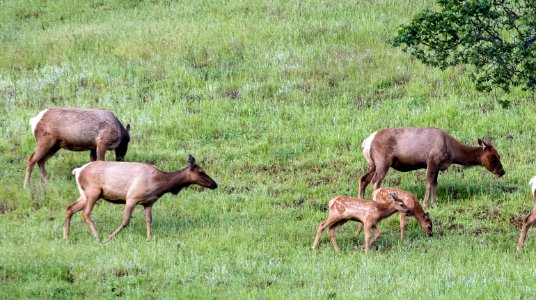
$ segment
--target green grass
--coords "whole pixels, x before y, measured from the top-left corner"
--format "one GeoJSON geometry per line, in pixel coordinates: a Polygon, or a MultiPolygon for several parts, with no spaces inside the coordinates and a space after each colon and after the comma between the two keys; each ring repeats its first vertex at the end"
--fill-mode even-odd
{"type": "MultiPolygon", "coordinates": [[[[520,92],[483,94],[475,91],[462,66],[442,71],[424,66],[387,43],[398,27],[423,8],[433,6],[432,1],[271,1],[62,1],[3,1],[0,16],[0,218],[0,298],[228,298],[339,298],[383,299],[388,298],[535,298],[536,285],[534,270],[536,241],[531,232],[522,254],[515,253],[520,223],[533,206],[528,181],[536,172],[533,153],[535,137],[534,95],[520,92]],[[189,152],[221,186],[214,191],[192,187],[175,196],[164,195],[153,208],[153,242],[145,241],[145,223],[141,209],[136,210],[130,226],[110,242],[96,242],[78,213],[72,220],[70,240],[61,240],[65,208],[79,196],[71,170],[86,163],[90,154],[61,151],[46,163],[52,180],[45,189],[35,168],[29,189],[22,188],[26,160],[35,146],[28,124],[29,118],[50,106],[105,108],[113,111],[124,124],[130,123],[132,137],[126,160],[153,163],[166,172],[184,167],[189,152]],[[439,176],[438,205],[430,211],[434,224],[434,238],[427,238],[411,218],[404,241],[398,240],[398,218],[389,218],[379,225],[383,234],[366,257],[362,249],[363,235],[357,241],[352,237],[357,224],[343,226],[337,236],[342,253],[335,253],[325,234],[316,253],[311,248],[316,228],[326,216],[327,202],[336,195],[357,195],[357,181],[367,168],[360,148],[362,140],[377,129],[400,126],[430,126],[443,128],[461,141],[475,146],[478,138],[491,139],[499,150],[507,175],[500,179],[481,168],[463,169],[455,165],[439,176]]],[[[109,235],[120,223],[123,207],[100,201],[92,215],[101,236],[109,235]]],[[[425,170],[402,174],[391,169],[383,184],[408,190],[423,198],[425,170]]],[[[115,159],[110,151],[107,160],[115,159]]]]}

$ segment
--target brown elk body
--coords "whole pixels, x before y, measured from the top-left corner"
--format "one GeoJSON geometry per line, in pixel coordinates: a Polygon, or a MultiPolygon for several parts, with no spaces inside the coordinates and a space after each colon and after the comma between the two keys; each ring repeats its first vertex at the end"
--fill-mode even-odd
{"type": "Polygon", "coordinates": [[[95,238],[99,241],[99,235],[90,216],[92,210],[97,200],[101,198],[114,204],[126,204],[122,224],[107,238],[111,239],[128,225],[135,205],[144,205],[147,230],[147,239],[151,241],[152,206],[161,196],[169,192],[176,195],[182,189],[194,184],[213,189],[217,188],[217,183],[205,173],[202,167],[196,164],[194,159],[190,154],[188,167],[174,172],[163,172],[151,165],[141,163],[100,161],[91,162],[73,171],[76,176],[76,180],[80,193],[78,200],[67,207],[64,228],[64,239],[68,239],[71,216],[75,213],[82,210],[82,215],[85,222],[89,227],[95,238]]]}
{"type": "Polygon", "coordinates": [[[381,233],[377,228],[377,224],[382,220],[397,212],[409,213],[408,209],[401,200],[397,199],[387,203],[377,202],[346,196],[337,196],[329,202],[328,209],[328,218],[318,227],[313,245],[314,249],[318,248],[319,240],[322,232],[329,227],[329,235],[335,251],[339,252],[340,248],[337,244],[335,236],[337,229],[346,222],[351,220],[359,222],[363,224],[365,229],[365,254],[370,246],[374,241],[380,237],[381,233]],[[370,236],[371,230],[374,230],[375,235],[371,241],[370,236]]]}
{"type": "MultiPolygon", "coordinates": [[[[399,212],[400,220],[400,239],[404,239],[405,222],[406,216],[414,216],[420,226],[429,237],[433,236],[432,225],[432,221],[428,213],[425,213],[417,199],[412,193],[400,189],[384,187],[386,188],[379,188],[373,192],[373,201],[387,203],[394,201],[393,199],[400,199],[405,205],[409,209],[409,213],[399,212]]],[[[356,234],[358,237],[363,225],[360,224],[356,234]]]]}
{"type": "Polygon", "coordinates": [[[521,252],[524,243],[526,238],[527,233],[530,227],[534,225],[535,222],[536,224],[536,176],[529,181],[529,185],[530,183],[532,187],[532,193],[535,204],[535,206],[531,213],[530,212],[524,220],[520,233],[519,241],[517,247],[517,252],[521,252]]]}
{"type": "Polygon", "coordinates": [[[125,129],[116,117],[110,111],[94,109],[50,108],[42,111],[29,122],[32,128],[32,132],[36,141],[35,151],[28,157],[24,184],[24,188],[28,185],[33,167],[38,164],[44,183],[48,182],[48,175],[45,169],[45,162],[61,148],[74,151],[81,151],[90,150],[90,161],[105,160],[105,151],[115,149],[116,161],[122,161],[126,153],[130,139],[129,133],[130,125],[125,129]]]}
{"type": "Polygon", "coordinates": [[[444,171],[452,164],[457,164],[465,166],[483,166],[489,171],[499,176],[503,176],[505,172],[500,161],[500,156],[491,143],[478,139],[479,147],[473,147],[462,144],[443,130],[435,128],[389,128],[373,132],[362,144],[364,154],[368,164],[368,170],[359,180],[359,196],[364,197],[366,187],[372,181],[374,190],[379,188],[389,168],[404,172],[426,168],[426,190],[423,202],[424,206],[428,208],[430,199],[435,204],[437,189],[437,180],[439,171],[444,171]]]}

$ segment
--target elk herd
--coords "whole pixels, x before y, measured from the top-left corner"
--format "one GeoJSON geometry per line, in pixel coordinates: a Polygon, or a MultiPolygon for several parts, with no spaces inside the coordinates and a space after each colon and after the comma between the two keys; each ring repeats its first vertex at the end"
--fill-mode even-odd
{"type": "MultiPolygon", "coordinates": [[[[130,125],[124,127],[111,111],[97,109],[50,108],[42,111],[29,121],[36,144],[35,151],[28,157],[23,186],[28,187],[32,170],[37,162],[44,184],[48,182],[49,177],[44,164],[61,148],[74,151],[90,151],[90,162],[73,170],[80,195],[78,199],[67,207],[62,238],[68,239],[71,217],[77,212],[82,211],[82,216],[94,237],[99,241],[99,235],[91,217],[92,208],[100,198],[112,203],[125,205],[122,223],[107,239],[112,238],[128,225],[135,206],[141,204],[144,208],[147,230],[147,240],[151,240],[152,206],[165,193],[177,194],[184,188],[194,184],[214,190],[218,185],[195,160],[191,154],[188,158],[188,166],[173,172],[165,172],[152,165],[135,162],[123,162],[130,140],[130,125]],[[106,150],[114,150],[117,162],[105,161],[106,150]]],[[[490,142],[478,139],[478,146],[464,145],[443,130],[435,128],[388,128],[374,132],[363,141],[362,148],[368,167],[366,172],[359,179],[359,198],[339,195],[328,202],[328,218],[318,226],[313,244],[314,249],[318,248],[321,234],[328,227],[331,241],[336,251],[340,250],[335,238],[336,230],[345,223],[352,220],[359,223],[356,233],[356,238],[364,226],[365,238],[364,248],[366,254],[370,246],[380,235],[377,225],[380,221],[398,212],[400,217],[400,239],[404,239],[405,216],[413,216],[426,234],[432,237],[432,221],[428,213],[424,211],[416,197],[408,191],[380,186],[389,168],[404,172],[426,168],[426,183],[423,204],[425,209],[436,204],[439,171],[444,171],[452,164],[467,166],[481,166],[500,177],[505,174],[498,152],[490,142]],[[365,200],[365,189],[372,182],[372,200],[365,200]],[[372,230],[375,237],[370,237],[372,230]]],[[[524,220],[516,251],[521,251],[528,230],[536,221],[536,176],[530,180],[535,207],[524,220]]]]}

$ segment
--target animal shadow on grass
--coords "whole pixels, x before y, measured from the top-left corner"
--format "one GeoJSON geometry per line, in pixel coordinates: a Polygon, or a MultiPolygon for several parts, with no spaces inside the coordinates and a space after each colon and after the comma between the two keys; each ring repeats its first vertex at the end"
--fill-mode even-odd
{"type": "MultiPolygon", "coordinates": [[[[449,202],[456,202],[474,198],[475,196],[484,194],[489,195],[503,193],[513,193],[518,189],[515,187],[503,185],[499,183],[485,186],[479,183],[470,184],[465,182],[459,183],[445,181],[438,184],[437,201],[436,206],[442,206],[449,202]]],[[[421,204],[425,193],[425,185],[423,181],[423,184],[417,187],[411,187],[406,190],[415,194],[421,204]]]]}
{"type": "MultiPolygon", "coordinates": [[[[399,238],[399,231],[398,222],[396,222],[391,225],[387,224],[381,224],[377,227],[381,231],[381,236],[369,246],[369,252],[387,253],[395,250],[402,243],[406,242],[409,238],[405,238],[402,242],[399,238]]],[[[365,243],[363,230],[357,238],[355,235],[355,230],[357,227],[358,222],[346,222],[338,231],[338,237],[340,236],[340,242],[337,238],[342,253],[345,252],[349,253],[356,252],[361,252],[365,253],[364,247],[365,243]]],[[[329,238],[320,241],[331,248],[328,250],[333,250],[329,238]]],[[[419,230],[421,234],[420,229],[417,224],[415,230],[419,230]]],[[[426,238],[423,234],[422,239],[426,238]]],[[[413,246],[415,243],[411,242],[413,246]]]]}

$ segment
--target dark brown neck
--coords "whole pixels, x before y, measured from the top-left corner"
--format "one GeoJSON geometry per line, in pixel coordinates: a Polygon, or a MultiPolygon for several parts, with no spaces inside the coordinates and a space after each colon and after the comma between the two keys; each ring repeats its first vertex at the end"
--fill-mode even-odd
{"type": "Polygon", "coordinates": [[[160,194],[164,194],[170,192],[173,194],[179,193],[183,188],[187,187],[192,184],[189,179],[186,175],[187,168],[183,169],[175,172],[163,173],[161,183],[160,194]]]}
{"type": "Polygon", "coordinates": [[[454,147],[453,156],[453,163],[465,166],[470,166],[481,165],[482,147],[472,147],[459,143],[454,147]]]}

